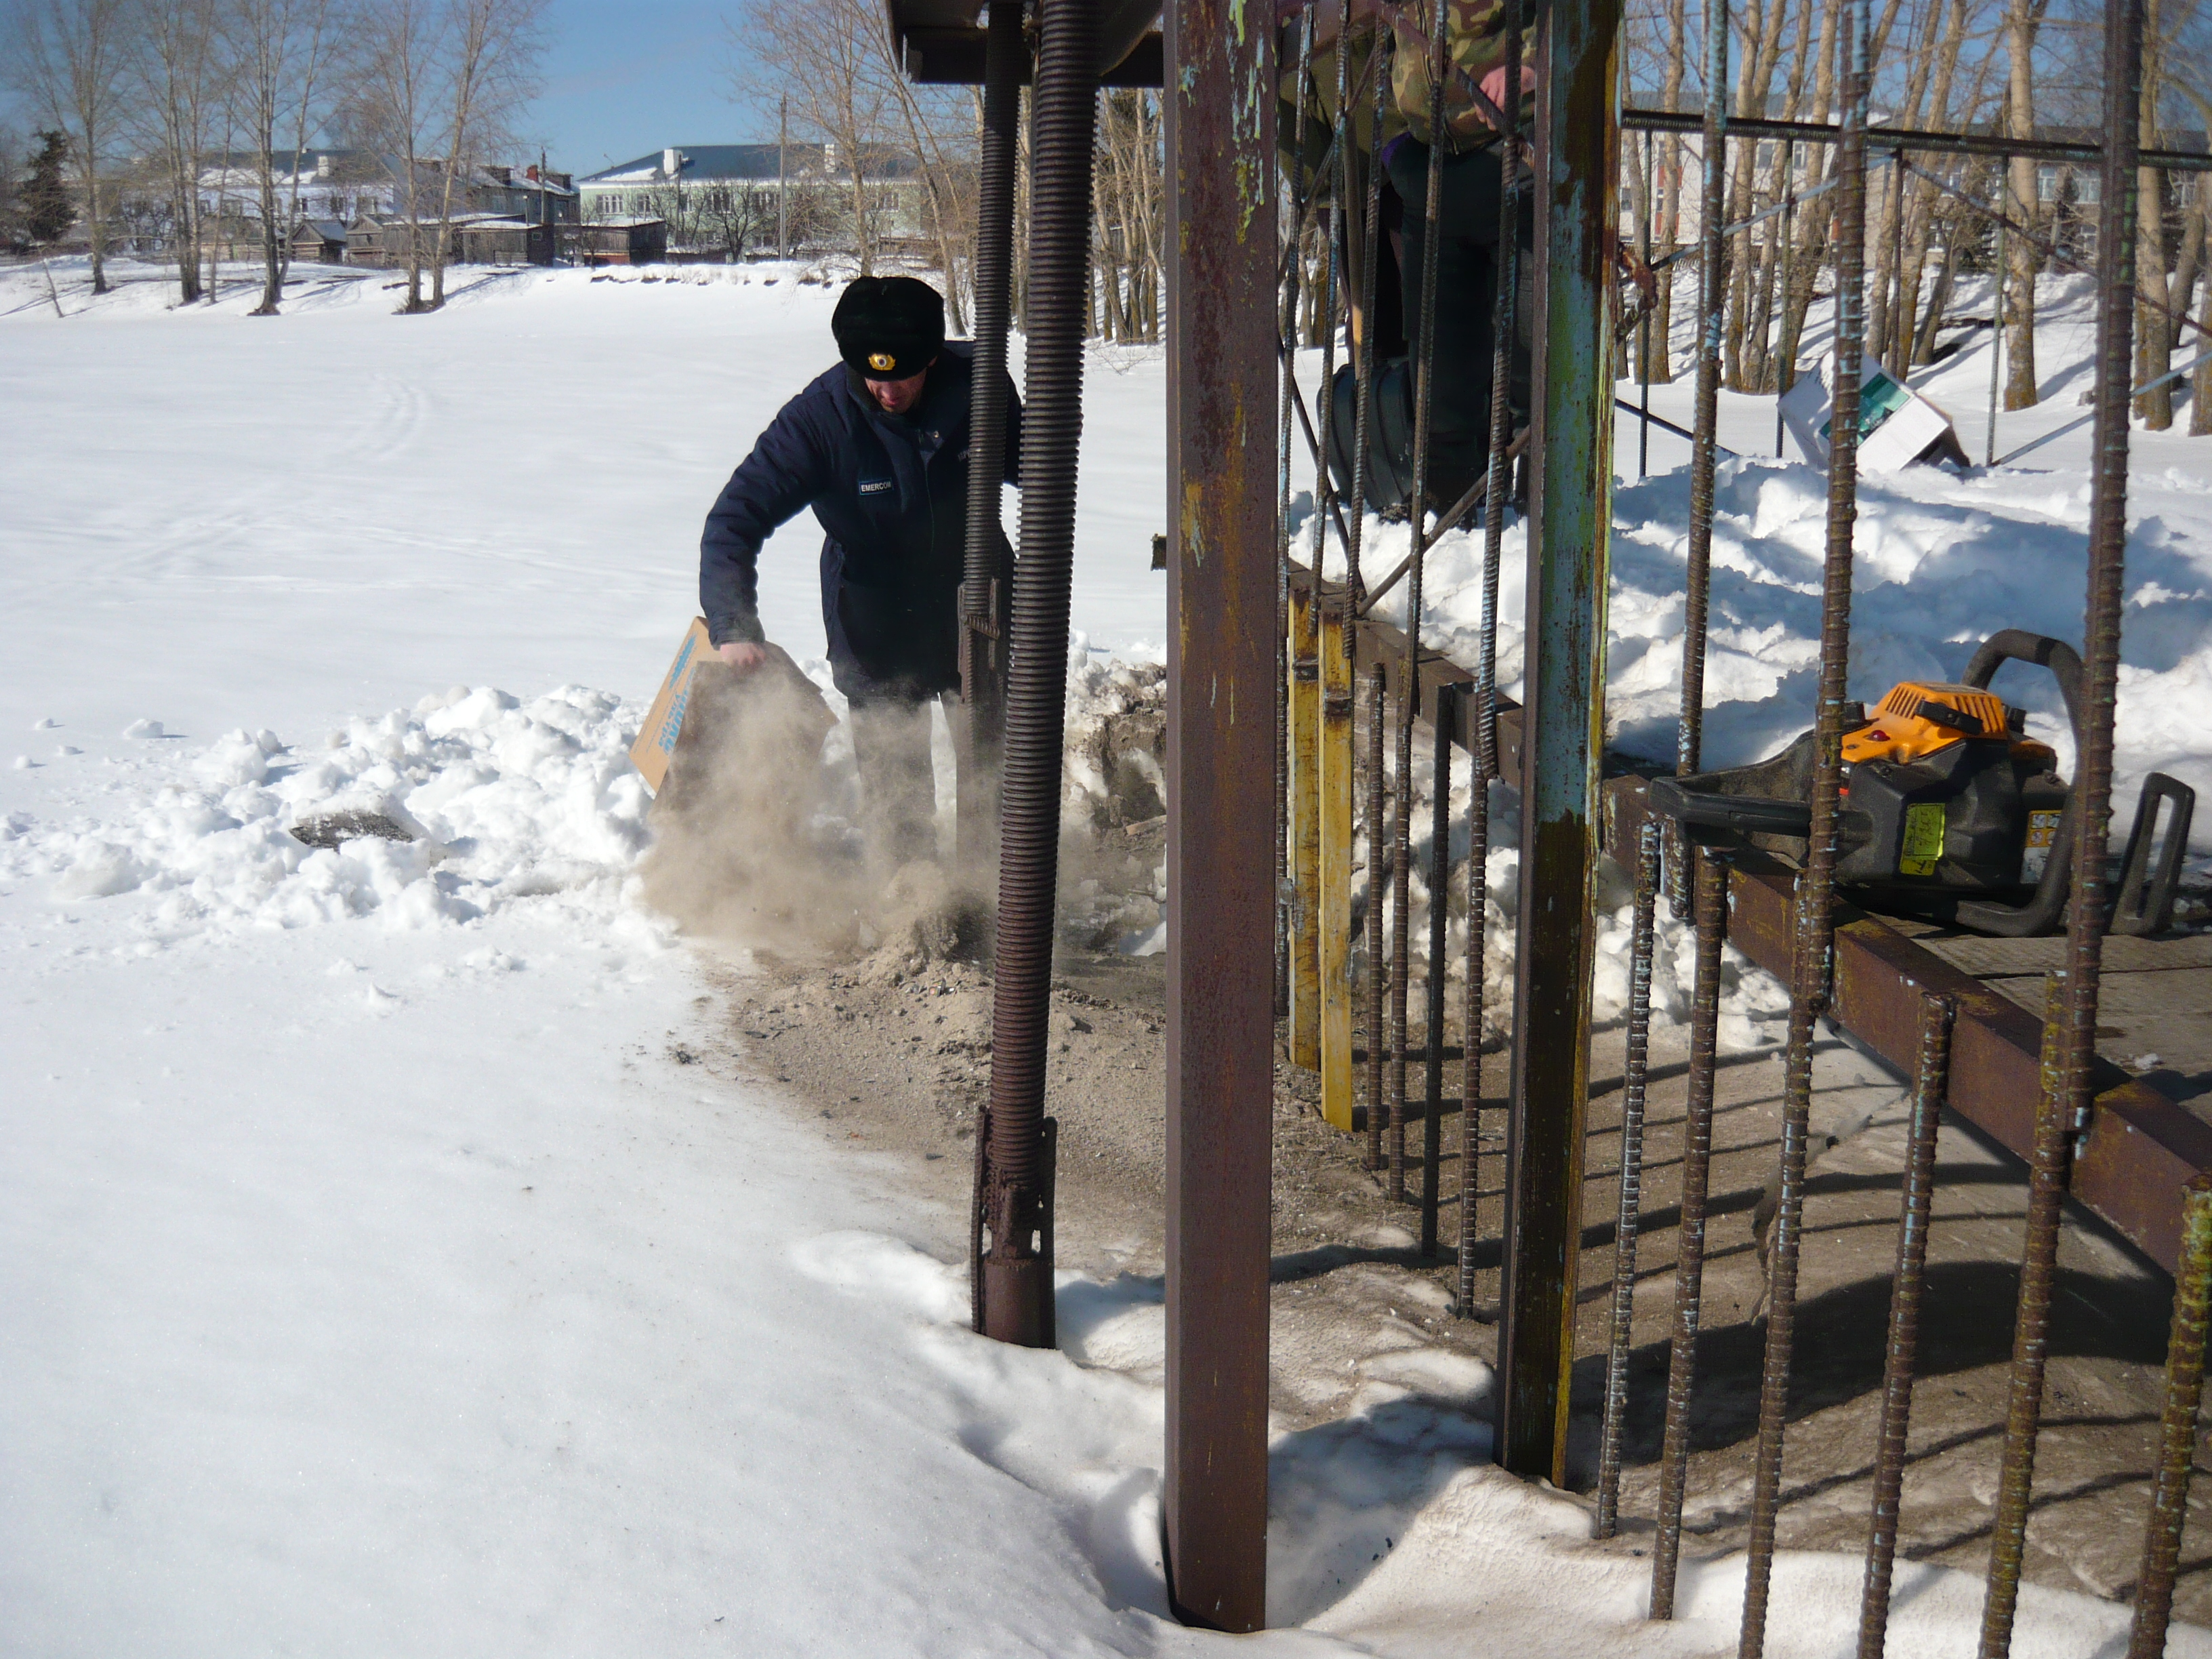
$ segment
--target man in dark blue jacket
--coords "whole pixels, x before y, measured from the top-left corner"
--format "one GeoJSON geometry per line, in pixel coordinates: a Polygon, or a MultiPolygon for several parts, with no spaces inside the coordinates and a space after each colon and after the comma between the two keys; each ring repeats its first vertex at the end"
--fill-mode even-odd
{"type": "MultiPolygon", "coordinates": [[[[757,556],[769,535],[809,507],[826,533],[820,560],[823,617],[835,684],[850,701],[854,743],[877,849],[896,865],[934,851],[934,788],[930,761],[928,702],[959,687],[957,600],[966,539],[972,346],[945,341],[942,298],[914,277],[860,277],[846,289],[831,319],[842,361],[786,404],[733,475],[708,516],[701,545],[701,603],[714,642],[733,670],[748,673],[765,659],[757,604],[757,556]]],[[[1008,402],[1006,481],[1018,482],[1021,406],[1009,380],[997,390],[1008,402]]]]}

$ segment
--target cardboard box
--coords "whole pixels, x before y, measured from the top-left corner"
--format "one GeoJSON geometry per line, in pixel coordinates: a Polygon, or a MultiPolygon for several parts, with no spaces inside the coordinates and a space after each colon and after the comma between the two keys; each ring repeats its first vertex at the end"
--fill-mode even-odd
{"type": "Polygon", "coordinates": [[[629,755],[648,786],[657,793],[662,786],[683,726],[698,670],[702,662],[717,659],[703,618],[695,618],[684,636],[629,755]]]}
{"type": "MultiPolygon", "coordinates": [[[[1862,473],[1892,473],[1916,462],[1948,459],[1961,466],[1969,464],[1948,416],[1889,371],[1875,356],[1863,356],[1858,466],[1862,473]]],[[[1781,401],[1781,413],[1804,459],[1816,466],[1826,467],[1832,399],[1826,378],[1829,366],[1805,370],[1781,401]]]]}

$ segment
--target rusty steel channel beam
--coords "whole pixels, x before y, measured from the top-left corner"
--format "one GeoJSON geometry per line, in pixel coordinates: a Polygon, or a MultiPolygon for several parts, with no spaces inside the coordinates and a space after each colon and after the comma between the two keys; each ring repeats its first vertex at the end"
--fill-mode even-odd
{"type": "Polygon", "coordinates": [[[1617,296],[1612,272],[1619,168],[1618,48],[1621,0],[1577,0],[1549,7],[1539,34],[1534,182],[1537,227],[1532,428],[1521,835],[1522,865],[1509,1113],[1498,1459],[1508,1470],[1564,1484],[1581,1232],[1593,948],[1592,885],[1600,826],[1606,629],[1612,499],[1613,350],[1617,296]]]}
{"type": "MultiPolygon", "coordinates": [[[[2103,152],[2100,143],[2078,141],[2014,138],[2002,135],[1869,126],[1869,148],[2005,158],[2017,157],[2091,167],[2100,162],[2103,152]]],[[[1835,124],[1730,115],[1727,119],[1730,140],[1778,140],[1832,144],[1840,142],[1841,126],[1835,124]]],[[[1630,108],[1621,113],[1623,129],[1674,134],[1697,135],[1704,125],[1701,112],[1630,108]]],[[[2140,165],[2178,171],[2212,171],[2212,154],[2146,148],[2139,152],[2140,165]]]]}
{"type": "MultiPolygon", "coordinates": [[[[1926,993],[1950,995],[1958,1002],[1947,1106],[2023,1160],[2031,1153],[2040,1082],[2041,1024],[2036,1015],[1871,915],[1844,904],[1838,906],[1830,1018],[1904,1075],[1911,1076],[1917,1061],[1921,1001],[1926,993]]],[[[2069,1194],[2170,1273],[2181,1260],[2183,1191],[2197,1173],[2212,1170],[2212,1125],[2110,1062],[2094,1063],[2093,1127],[2078,1146],[2069,1194]]],[[[1740,854],[1730,879],[1729,941],[1768,972],[1786,977],[1790,967],[1793,872],[1763,854],[1740,854]]],[[[1645,780],[1624,777],[1607,785],[1608,846],[1615,856],[1634,859],[1645,780]]]]}
{"type": "Polygon", "coordinates": [[[1168,515],[1173,529],[1169,578],[1166,1395],[1163,1520],[1170,1605],[1182,1621],[1238,1632],[1265,1623],[1268,1314],[1273,1084],[1273,775],[1277,648],[1273,434],[1276,408],[1275,70],[1272,29],[1253,27],[1236,0],[1173,0],[1165,10],[1168,295],[1168,515]]]}

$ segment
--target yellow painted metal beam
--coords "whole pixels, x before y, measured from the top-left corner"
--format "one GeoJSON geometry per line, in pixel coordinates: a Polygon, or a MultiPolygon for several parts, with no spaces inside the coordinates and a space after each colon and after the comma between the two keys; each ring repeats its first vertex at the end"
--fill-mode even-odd
{"type": "Polygon", "coordinates": [[[1319,923],[1321,915],[1319,803],[1320,682],[1313,615],[1314,598],[1310,583],[1292,586],[1290,610],[1291,640],[1289,814],[1291,830],[1291,1060],[1303,1069],[1319,1070],[1321,1035],[1319,923]]]}

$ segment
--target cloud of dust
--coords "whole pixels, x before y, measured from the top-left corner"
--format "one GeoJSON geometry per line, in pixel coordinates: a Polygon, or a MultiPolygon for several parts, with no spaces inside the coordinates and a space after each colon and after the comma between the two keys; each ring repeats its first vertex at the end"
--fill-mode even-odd
{"type": "Polygon", "coordinates": [[[644,898],[693,936],[719,939],[803,963],[862,957],[887,973],[916,971],[931,958],[973,956],[988,947],[987,910],[957,875],[924,860],[889,872],[854,848],[849,828],[830,807],[823,742],[838,722],[819,690],[781,651],[771,646],[769,661],[743,677],[717,661],[702,664],[694,682],[684,723],[650,819],[655,840],[641,863],[644,898]]]}

